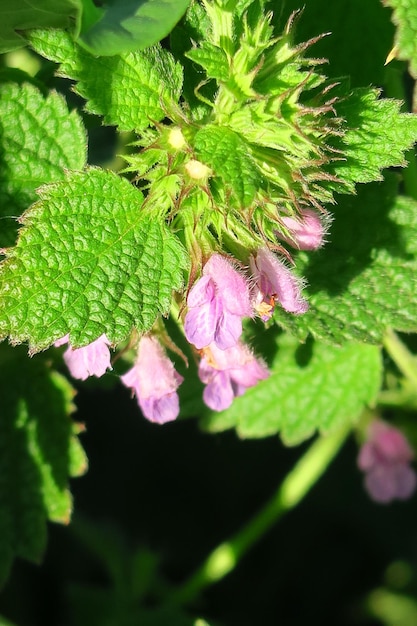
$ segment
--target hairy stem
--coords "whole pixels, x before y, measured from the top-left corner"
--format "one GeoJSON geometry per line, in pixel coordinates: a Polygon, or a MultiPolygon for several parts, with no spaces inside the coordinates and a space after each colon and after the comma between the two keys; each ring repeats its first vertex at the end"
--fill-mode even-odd
{"type": "Polygon", "coordinates": [[[196,572],[180,587],[175,590],[170,599],[174,603],[183,604],[193,600],[200,591],[223,578],[234,569],[240,560],[261,537],[288,511],[295,507],[309,491],[323,474],[342,446],[349,432],[350,428],[346,427],[327,437],[321,437],[314,441],[311,446],[286,477],[274,495],[259,513],[248,522],[244,527],[228,540],[215,548],[196,572]]]}

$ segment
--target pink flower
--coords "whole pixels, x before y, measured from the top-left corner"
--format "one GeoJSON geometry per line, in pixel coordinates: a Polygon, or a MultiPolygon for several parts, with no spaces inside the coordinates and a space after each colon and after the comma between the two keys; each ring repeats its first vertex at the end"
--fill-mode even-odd
{"type": "Polygon", "coordinates": [[[258,250],[256,257],[251,257],[250,261],[250,265],[254,278],[255,284],[253,290],[253,301],[254,307],[263,321],[267,321],[272,315],[275,304],[275,302],[279,302],[284,309],[290,313],[301,314],[306,312],[309,306],[306,300],[301,297],[301,281],[295,277],[282,261],[265,247],[258,250]]]}
{"type": "Polygon", "coordinates": [[[199,377],[206,385],[203,395],[204,402],[210,408],[216,411],[220,411],[229,407],[235,397],[243,395],[247,388],[254,386],[261,380],[265,379],[270,375],[264,364],[257,360],[247,346],[239,342],[237,345],[225,350],[220,350],[214,343],[205,349],[199,367],[199,377]]]}
{"type": "Polygon", "coordinates": [[[357,460],[358,466],[365,474],[365,487],[371,498],[380,503],[388,503],[395,499],[404,500],[410,497],[415,489],[417,481],[416,475],[409,462],[414,458],[414,453],[404,435],[397,429],[380,420],[374,420],[368,430],[368,440],[362,445],[357,460]]]}
{"type": "Polygon", "coordinates": [[[125,374],[121,378],[122,383],[133,390],[143,414],[149,421],[162,424],[176,419],[179,413],[179,399],[176,390],[183,381],[183,377],[177,373],[172,362],[167,356],[157,339],[150,336],[143,336],[139,342],[138,353],[134,366],[125,374]]]}
{"type": "MultiPolygon", "coordinates": [[[[104,333],[96,340],[84,347],[76,348],[68,347],[63,356],[65,362],[72,376],[77,379],[84,380],[91,376],[101,377],[106,373],[107,369],[111,369],[110,353],[109,348],[110,343],[104,333]]],[[[67,343],[69,339],[68,334],[54,343],[55,347],[59,347],[67,343]]]]}
{"type": "Polygon", "coordinates": [[[279,237],[291,245],[303,250],[315,250],[323,244],[326,229],[323,221],[315,211],[310,209],[302,209],[299,217],[282,217],[281,220],[290,233],[290,238],[281,233],[277,233],[279,237]]]}
{"type": "Polygon", "coordinates": [[[187,340],[199,349],[204,348],[213,342],[222,350],[232,347],[236,344],[242,332],[242,318],[252,314],[248,285],[246,279],[226,260],[218,254],[213,254],[205,265],[203,271],[203,275],[194,285],[188,295],[187,302],[189,310],[185,318],[184,329],[187,340]]]}

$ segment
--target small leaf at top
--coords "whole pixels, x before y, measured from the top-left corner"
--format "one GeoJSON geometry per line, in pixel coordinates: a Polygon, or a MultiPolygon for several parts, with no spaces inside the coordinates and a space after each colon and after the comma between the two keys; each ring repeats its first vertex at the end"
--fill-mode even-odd
{"type": "Polygon", "coordinates": [[[191,0],[118,0],[109,3],[105,8],[101,18],[81,33],[79,42],[94,55],[110,56],[143,49],[155,44],[167,36],[185,12],[191,0]]]}
{"type": "Polygon", "coordinates": [[[0,53],[4,53],[25,46],[27,41],[19,34],[29,29],[42,28],[67,28],[70,23],[70,18],[78,18],[81,8],[82,0],[76,0],[37,0],[33,2],[29,0],[20,0],[17,2],[4,2],[0,4],[0,53]]]}

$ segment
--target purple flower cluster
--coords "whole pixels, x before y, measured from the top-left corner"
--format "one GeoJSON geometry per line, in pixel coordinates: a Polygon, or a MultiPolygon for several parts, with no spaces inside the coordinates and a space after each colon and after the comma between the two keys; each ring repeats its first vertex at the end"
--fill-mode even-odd
{"type": "MultiPolygon", "coordinates": [[[[219,254],[214,253],[203,267],[202,274],[189,291],[187,299],[188,310],[184,322],[185,337],[200,352],[199,376],[205,387],[203,395],[204,402],[213,410],[220,411],[229,407],[235,397],[242,395],[246,390],[269,376],[266,366],[254,356],[250,348],[240,341],[243,318],[259,315],[265,322],[271,317],[275,304],[279,303],[286,311],[298,314],[307,311],[308,305],[301,295],[301,284],[282,261],[267,249],[260,249],[250,260],[250,276],[236,268],[234,264],[219,254]]],[[[144,416],[152,422],[162,424],[173,420],[179,415],[179,400],[177,389],[183,381],[160,343],[154,336],[144,335],[139,341],[135,363],[132,368],[121,377],[122,383],[133,391],[144,416]]],[[[84,380],[89,376],[101,376],[110,368],[110,341],[103,335],[85,347],[74,349],[69,346],[63,356],[72,376],[84,380]]],[[[58,346],[68,342],[67,336],[54,343],[58,346]]]]}
{"type": "Polygon", "coordinates": [[[266,366],[255,358],[249,348],[239,341],[242,331],[242,319],[258,314],[265,322],[271,317],[276,301],[286,310],[298,314],[307,311],[308,305],[301,295],[301,285],[282,261],[267,249],[261,249],[250,260],[251,277],[245,276],[227,260],[218,254],[213,254],[203,269],[202,277],[196,282],[190,291],[187,300],[188,310],[185,320],[184,327],[187,340],[203,353],[199,368],[199,378],[206,385],[203,396],[204,402],[213,410],[220,411],[229,407],[234,397],[241,395],[249,388],[266,378],[269,374],[266,366]]]}
{"type": "Polygon", "coordinates": [[[373,500],[380,503],[388,503],[395,499],[402,500],[408,499],[416,489],[417,479],[415,471],[410,467],[410,463],[414,457],[414,453],[404,435],[397,429],[380,420],[374,420],[369,426],[367,440],[360,449],[357,462],[359,469],[365,473],[365,487],[368,493],[373,500]]]}

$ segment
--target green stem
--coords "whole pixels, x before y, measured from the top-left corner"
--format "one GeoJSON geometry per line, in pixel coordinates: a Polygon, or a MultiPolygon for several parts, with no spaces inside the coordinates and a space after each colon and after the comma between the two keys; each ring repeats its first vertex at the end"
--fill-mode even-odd
{"type": "Polygon", "coordinates": [[[413,386],[417,387],[417,359],[408,349],[395,332],[390,328],[386,333],[382,343],[394,362],[405,377],[413,386]]]}
{"type": "Polygon", "coordinates": [[[272,498],[259,513],[228,541],[221,544],[214,549],[202,565],[181,587],[174,591],[170,600],[176,604],[183,604],[192,601],[200,591],[223,578],[235,568],[239,561],[258,540],[288,511],[296,506],[323,474],[340,449],[349,433],[350,429],[346,427],[332,435],[315,440],[308,450],[286,477],[272,498]]]}

